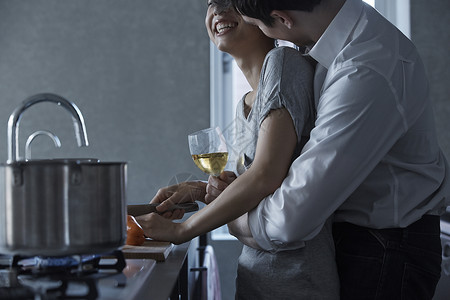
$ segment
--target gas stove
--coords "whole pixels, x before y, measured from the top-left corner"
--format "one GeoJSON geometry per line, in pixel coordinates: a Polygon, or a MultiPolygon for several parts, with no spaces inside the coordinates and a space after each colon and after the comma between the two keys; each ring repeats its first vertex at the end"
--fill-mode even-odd
{"type": "Polygon", "coordinates": [[[92,300],[97,299],[133,299],[133,295],[145,281],[156,263],[154,260],[130,259],[125,260],[122,252],[118,250],[111,253],[99,255],[76,255],[65,257],[29,257],[0,255],[0,300],[12,300],[16,299],[27,300],[80,299],[92,300]]]}

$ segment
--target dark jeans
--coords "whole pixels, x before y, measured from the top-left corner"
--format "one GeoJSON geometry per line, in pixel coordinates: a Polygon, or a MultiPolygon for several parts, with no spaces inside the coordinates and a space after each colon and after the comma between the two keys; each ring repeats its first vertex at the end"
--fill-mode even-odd
{"type": "Polygon", "coordinates": [[[408,300],[417,299],[424,300],[432,298],[441,273],[441,264],[440,217],[427,215],[421,219],[405,228],[385,229],[372,229],[358,226],[348,223],[334,223],[333,232],[336,248],[336,258],[341,286],[341,300],[351,299],[408,300]]]}

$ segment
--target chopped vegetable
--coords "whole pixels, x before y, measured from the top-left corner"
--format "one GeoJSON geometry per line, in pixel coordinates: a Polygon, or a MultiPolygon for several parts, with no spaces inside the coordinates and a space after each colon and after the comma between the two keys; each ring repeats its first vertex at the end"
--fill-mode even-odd
{"type": "Polygon", "coordinates": [[[129,215],[127,215],[127,235],[126,244],[129,245],[139,246],[143,244],[145,240],[145,236],[144,232],[142,228],[133,216],[129,215]]]}

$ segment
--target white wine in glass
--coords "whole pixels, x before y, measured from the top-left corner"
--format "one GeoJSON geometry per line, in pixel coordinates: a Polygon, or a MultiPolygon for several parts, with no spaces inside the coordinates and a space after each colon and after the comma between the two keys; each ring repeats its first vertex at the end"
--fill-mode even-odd
{"type": "Polygon", "coordinates": [[[195,164],[204,172],[209,175],[218,176],[224,169],[228,160],[228,153],[225,139],[219,127],[214,127],[201,130],[191,134],[188,137],[190,152],[195,164]]]}

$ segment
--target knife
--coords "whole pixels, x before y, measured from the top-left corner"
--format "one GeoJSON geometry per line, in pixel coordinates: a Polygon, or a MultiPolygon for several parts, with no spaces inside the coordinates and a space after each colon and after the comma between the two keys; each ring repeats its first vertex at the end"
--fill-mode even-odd
{"type": "MultiPolygon", "coordinates": [[[[141,204],[137,205],[127,205],[127,214],[130,215],[134,216],[138,216],[154,212],[157,212],[155,207],[159,205],[160,204],[141,204]]],[[[171,211],[177,209],[184,209],[186,213],[189,212],[198,211],[199,207],[197,203],[193,202],[189,203],[182,203],[173,205],[168,211],[171,211]]]]}

